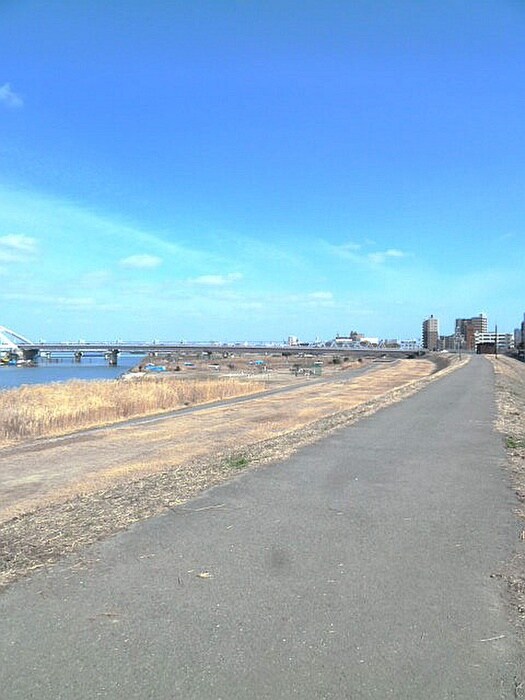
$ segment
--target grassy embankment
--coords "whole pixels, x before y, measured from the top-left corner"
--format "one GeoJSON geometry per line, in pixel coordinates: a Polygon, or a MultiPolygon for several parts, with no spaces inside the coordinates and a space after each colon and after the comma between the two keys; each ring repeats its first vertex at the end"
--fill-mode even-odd
{"type": "Polygon", "coordinates": [[[190,405],[202,404],[227,398],[260,392],[264,388],[260,382],[229,379],[182,380],[167,378],[155,378],[148,381],[115,382],[107,381],[75,381],[45,385],[31,385],[0,392],[0,444],[7,444],[27,439],[56,436],[99,425],[103,425],[136,417],[162,413],[190,405]]]}
{"type": "Polygon", "coordinates": [[[525,631],[525,550],[523,546],[525,539],[525,377],[525,363],[503,356],[497,358],[489,357],[494,367],[495,373],[496,397],[498,412],[496,426],[502,435],[508,458],[507,466],[516,497],[515,512],[519,519],[520,527],[519,537],[521,541],[511,562],[502,568],[501,572],[495,575],[504,579],[508,586],[513,603],[521,623],[521,631],[525,631]]]}

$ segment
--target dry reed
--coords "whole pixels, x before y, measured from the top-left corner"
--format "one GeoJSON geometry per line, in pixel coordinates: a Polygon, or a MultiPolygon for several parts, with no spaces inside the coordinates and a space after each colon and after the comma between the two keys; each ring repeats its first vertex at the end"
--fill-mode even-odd
{"type": "Polygon", "coordinates": [[[232,397],[260,392],[263,388],[260,383],[233,379],[195,380],[163,378],[148,379],[148,381],[111,382],[107,381],[75,381],[45,385],[23,386],[19,388],[0,392],[0,443],[8,443],[26,439],[59,435],[80,429],[126,420],[132,418],[166,412],[190,405],[201,404],[232,397]]]}

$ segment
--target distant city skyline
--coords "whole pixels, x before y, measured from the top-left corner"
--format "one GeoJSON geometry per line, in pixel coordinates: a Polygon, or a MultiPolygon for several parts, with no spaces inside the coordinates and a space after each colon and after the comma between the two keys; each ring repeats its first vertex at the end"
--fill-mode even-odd
{"type": "Polygon", "coordinates": [[[421,343],[422,347],[431,350],[438,350],[457,351],[461,349],[471,352],[479,351],[480,346],[486,347],[483,351],[487,353],[487,346],[496,346],[503,351],[513,349],[520,349],[520,357],[523,357],[523,347],[525,340],[525,312],[523,316],[523,320],[519,319],[512,328],[506,328],[498,327],[496,323],[492,329],[489,325],[489,321],[486,315],[482,313],[471,317],[456,317],[453,333],[444,333],[440,331],[439,319],[432,314],[423,320],[421,343]]]}
{"type": "Polygon", "coordinates": [[[525,5],[508,0],[411,2],[347,3],[337,0],[242,0],[175,3],[163,0],[74,3],[22,0],[0,4],[0,323],[32,339],[237,340],[329,339],[356,329],[370,337],[420,339],[422,320],[434,314],[444,335],[454,333],[455,318],[487,314],[490,326],[513,332],[523,315],[525,132],[522,68],[525,58],[525,5]]]}

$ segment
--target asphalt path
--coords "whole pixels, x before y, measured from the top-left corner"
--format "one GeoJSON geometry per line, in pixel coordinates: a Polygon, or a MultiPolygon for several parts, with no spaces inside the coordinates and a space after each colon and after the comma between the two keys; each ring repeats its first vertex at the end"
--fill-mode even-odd
{"type": "Polygon", "coordinates": [[[160,517],[153,518],[50,569],[12,586],[0,598],[0,696],[6,700],[46,700],[107,698],[141,700],[269,698],[434,699],[490,700],[521,697],[520,649],[500,580],[494,577],[518,545],[518,525],[512,513],[515,498],[502,468],[505,458],[501,437],[493,433],[493,378],[490,363],[476,356],[469,364],[410,397],[305,448],[285,462],[247,472],[160,517]]]}

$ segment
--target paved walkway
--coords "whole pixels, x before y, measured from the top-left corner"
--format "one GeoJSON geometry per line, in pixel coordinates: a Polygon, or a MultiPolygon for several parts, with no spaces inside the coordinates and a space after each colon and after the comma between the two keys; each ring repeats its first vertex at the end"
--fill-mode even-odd
{"type": "Polygon", "coordinates": [[[505,458],[501,438],[493,433],[493,382],[491,365],[482,358],[474,358],[469,365],[432,384],[414,396],[301,451],[287,462],[248,473],[159,518],[152,519],[84,553],[80,563],[72,560],[11,587],[0,598],[0,696],[5,700],[172,699],[325,698],[422,700],[437,699],[491,700],[520,697],[519,646],[504,603],[502,584],[489,574],[499,570],[517,544],[517,524],[512,515],[513,495],[501,466],[505,458]]]}

